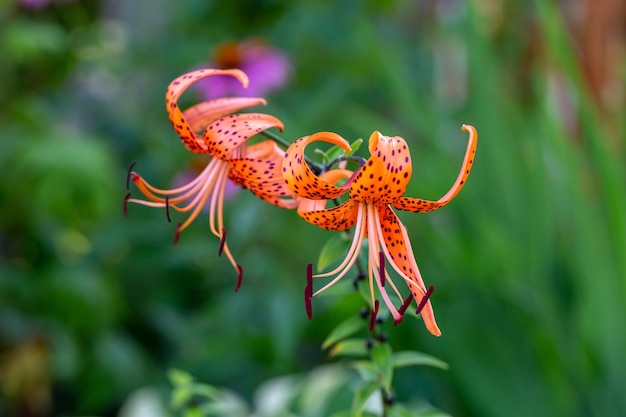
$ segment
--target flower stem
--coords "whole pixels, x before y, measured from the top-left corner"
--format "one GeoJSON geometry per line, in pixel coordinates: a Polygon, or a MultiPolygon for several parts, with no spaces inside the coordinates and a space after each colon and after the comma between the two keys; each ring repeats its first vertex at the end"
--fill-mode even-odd
{"type": "Polygon", "coordinates": [[[351,155],[342,155],[331,161],[323,167],[323,172],[330,170],[332,167],[343,161],[350,161],[355,162],[359,164],[359,167],[361,167],[365,164],[367,160],[365,158],[357,156],[351,155]]]}
{"type": "MultiPolygon", "coordinates": [[[[279,136],[269,131],[266,130],[259,133],[259,134],[264,136],[274,141],[281,146],[286,149],[291,145],[289,143],[279,136]]],[[[323,167],[311,160],[306,156],[304,156],[305,161],[314,172],[316,174],[323,172],[323,167]]]]}

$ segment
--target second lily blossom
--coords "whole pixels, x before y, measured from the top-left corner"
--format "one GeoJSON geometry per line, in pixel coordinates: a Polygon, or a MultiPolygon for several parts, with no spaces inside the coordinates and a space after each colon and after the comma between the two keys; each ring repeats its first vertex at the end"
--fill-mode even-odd
{"type": "Polygon", "coordinates": [[[317,177],[304,160],[305,147],[314,142],[329,142],[349,152],[350,147],[347,141],[340,136],[329,132],[322,132],[299,139],[289,147],[282,165],[283,175],[290,190],[303,199],[297,211],[303,219],[324,229],[340,231],[355,227],[354,239],[344,260],[334,270],[313,276],[310,264],[307,272],[309,281],[305,290],[307,313],[311,316],[310,298],[328,289],[348,273],[357,260],[365,239],[368,238],[368,272],[373,318],[378,312],[378,303],[375,287],[394,318],[395,323],[401,322],[412,297],[416,302],[427,328],[433,335],[440,335],[429,298],[433,288],[426,288],[414,257],[407,231],[391,208],[415,212],[428,212],[442,207],[452,200],[464,185],[473,163],[477,142],[477,132],[472,126],[464,125],[463,129],[470,135],[463,163],[459,175],[450,190],[438,200],[432,201],[403,196],[412,174],[412,166],[409,150],[405,140],[399,137],[388,137],[374,131],[369,140],[370,157],[358,171],[337,170],[329,171],[317,177]],[[397,308],[386,290],[389,286],[400,300],[404,300],[400,291],[391,278],[385,271],[385,261],[389,263],[410,289],[411,295],[397,308]],[[331,281],[314,293],[312,287],[312,278],[333,277],[331,281]],[[333,208],[326,208],[327,200],[335,199],[349,192],[349,199],[333,208]],[[348,179],[347,183],[342,186],[335,185],[339,180],[348,179]]]}
{"type": "Polygon", "coordinates": [[[202,69],[182,75],[170,83],[166,95],[166,106],[171,123],[188,151],[199,154],[209,154],[212,158],[204,170],[187,184],[173,189],[160,189],[151,185],[136,172],[129,172],[129,177],[148,200],[130,198],[129,192],[124,203],[134,203],[166,209],[168,220],[170,208],[179,212],[191,212],[186,221],[177,225],[175,242],[181,231],[190,225],[208,202],[210,231],[221,240],[219,254],[224,253],[238,273],[237,290],[241,281],[242,269],[235,261],[225,240],[226,234],[223,218],[223,203],[227,178],[251,190],[258,197],[270,203],[285,208],[295,208],[298,203],[283,181],[280,163],[284,152],[271,139],[248,146],[247,142],[252,136],[273,127],[283,130],[283,123],[273,116],[259,113],[233,113],[249,107],[265,104],[265,99],[242,97],[222,98],[201,102],[184,111],[179,110],[178,100],[187,88],[197,81],[210,76],[228,76],[237,79],[245,88],[249,83],[245,73],[236,69],[228,70],[202,69]]]}

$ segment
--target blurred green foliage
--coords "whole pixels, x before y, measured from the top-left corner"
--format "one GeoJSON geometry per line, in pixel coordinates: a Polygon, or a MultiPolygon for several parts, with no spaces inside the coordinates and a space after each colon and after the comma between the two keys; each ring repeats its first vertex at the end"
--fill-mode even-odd
{"type": "Polygon", "coordinates": [[[373,130],[404,137],[411,147],[415,173],[406,195],[437,199],[453,183],[466,141],[461,124],[476,125],[480,137],[476,164],[465,190],[446,208],[428,215],[401,214],[427,285],[434,284],[433,304],[443,336],[433,339],[418,321],[408,320],[387,330],[394,350],[418,349],[449,363],[449,371],[412,367],[395,372],[397,397],[431,405],[455,416],[605,416],[626,414],[626,330],[626,203],[624,91],[626,61],[618,53],[608,70],[612,100],[604,100],[588,79],[567,6],[544,0],[529,2],[371,0],[327,2],[164,0],[55,2],[35,10],[7,0],[0,2],[0,344],[0,414],[27,416],[66,415],[116,416],[125,400],[140,387],[153,387],[167,404],[167,369],[183,369],[210,385],[226,386],[248,399],[264,381],[286,374],[301,373],[332,361],[319,347],[332,328],[361,309],[360,297],[349,292],[315,299],[315,319],[307,321],[302,300],[306,264],[316,260],[323,245],[333,235],[302,222],[295,213],[263,204],[245,191],[225,205],[230,247],[245,271],[241,292],[233,294],[235,275],[227,261],[216,256],[219,243],[200,219],[182,234],[178,247],[172,248],[174,229],[161,210],[130,206],[128,221],[122,214],[126,169],[132,161],[152,184],[166,186],[193,161],[172,130],[163,106],[165,87],[175,77],[208,61],[213,48],[222,42],[260,36],[288,53],[295,69],[289,86],[269,97],[266,111],[285,121],[284,138],[290,141],[317,131],[332,130],[351,140],[368,137],[373,130]]]}

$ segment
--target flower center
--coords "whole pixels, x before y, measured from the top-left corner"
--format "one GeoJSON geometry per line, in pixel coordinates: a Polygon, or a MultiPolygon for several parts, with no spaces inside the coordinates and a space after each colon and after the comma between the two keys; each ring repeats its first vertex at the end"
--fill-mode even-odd
{"type": "Polygon", "coordinates": [[[217,65],[222,69],[228,69],[239,68],[241,65],[241,55],[239,51],[239,44],[236,42],[226,42],[217,47],[215,54],[215,60],[217,65]]]}

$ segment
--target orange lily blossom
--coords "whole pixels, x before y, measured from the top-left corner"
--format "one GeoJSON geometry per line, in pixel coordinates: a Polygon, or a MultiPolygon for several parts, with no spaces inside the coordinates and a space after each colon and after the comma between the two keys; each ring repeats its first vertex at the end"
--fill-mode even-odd
{"type": "Polygon", "coordinates": [[[208,202],[210,231],[221,239],[218,255],[224,253],[238,273],[236,291],[241,283],[242,269],[235,261],[225,241],[226,233],[223,220],[223,203],[227,179],[247,188],[260,198],[283,208],[295,208],[298,203],[284,182],[280,168],[284,152],[273,141],[268,140],[247,146],[247,140],[258,133],[273,127],[283,130],[283,123],[273,116],[257,113],[233,113],[249,107],[266,103],[263,98],[233,97],[216,99],[198,103],[183,112],[178,105],[178,100],[187,88],[200,79],[215,75],[229,75],[240,81],[245,88],[249,83],[245,73],[236,69],[225,70],[201,69],[182,75],[170,83],[166,95],[166,106],[171,123],[187,149],[192,152],[212,156],[205,169],[194,179],[187,184],[173,189],[160,189],[152,186],[130,167],[126,185],[131,180],[148,200],[130,198],[130,191],[126,196],[124,210],[127,203],[135,203],[153,207],[164,207],[169,221],[169,209],[191,213],[185,221],[177,226],[175,239],[177,243],[180,232],[191,224],[208,202]]]}
{"type": "Polygon", "coordinates": [[[405,312],[413,299],[418,304],[417,313],[421,313],[426,327],[434,335],[440,335],[429,298],[433,287],[426,288],[414,257],[407,231],[391,208],[415,212],[429,212],[444,206],[454,198],[466,182],[475,156],[478,134],[473,126],[463,125],[462,129],[470,134],[463,163],[458,177],[448,192],[436,201],[432,201],[404,196],[412,171],[410,153],[405,140],[399,137],[388,137],[374,131],[369,140],[370,158],[354,173],[344,169],[331,170],[317,177],[304,161],[304,150],[307,145],[319,141],[331,143],[349,151],[350,147],[347,141],[337,134],[326,132],[321,132],[299,139],[288,148],[282,165],[283,175],[289,188],[302,199],[298,209],[299,215],[307,221],[324,229],[339,231],[355,227],[354,238],[345,258],[336,268],[328,272],[312,275],[312,264],[307,267],[307,284],[305,291],[307,314],[311,318],[311,298],[329,288],[345,276],[356,262],[364,241],[368,238],[368,273],[373,312],[370,323],[372,329],[379,303],[375,295],[375,285],[392,315],[396,324],[402,321],[405,312]],[[405,299],[400,308],[396,308],[387,291],[386,282],[402,301],[402,296],[394,282],[385,272],[386,260],[409,287],[411,294],[405,299]],[[324,277],[335,277],[315,293],[312,288],[312,279],[324,277]],[[335,207],[326,208],[327,200],[337,198],[349,191],[349,199],[335,207]],[[340,179],[350,178],[342,187],[335,185],[340,179]]]}

